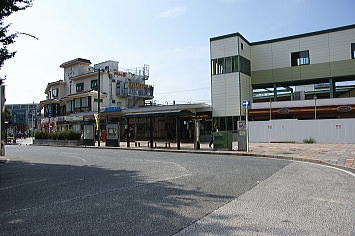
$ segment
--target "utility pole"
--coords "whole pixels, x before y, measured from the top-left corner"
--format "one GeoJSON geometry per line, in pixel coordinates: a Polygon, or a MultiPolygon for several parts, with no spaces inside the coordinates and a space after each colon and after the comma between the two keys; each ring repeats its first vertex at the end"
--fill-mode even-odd
{"type": "Polygon", "coordinates": [[[101,70],[99,67],[98,72],[98,107],[97,105],[98,111],[98,147],[100,147],[101,132],[100,127],[100,89],[101,91],[100,87],[101,83],[100,85],[100,76],[101,70]]]}

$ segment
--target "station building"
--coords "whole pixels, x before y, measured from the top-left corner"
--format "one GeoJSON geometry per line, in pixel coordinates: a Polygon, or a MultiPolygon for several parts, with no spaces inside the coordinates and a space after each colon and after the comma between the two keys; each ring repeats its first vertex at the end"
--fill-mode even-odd
{"type": "Polygon", "coordinates": [[[218,36],[210,39],[211,83],[212,115],[216,124],[223,130],[235,130],[237,121],[245,118],[245,110],[242,106],[242,101],[247,100],[252,102],[249,118],[253,120],[267,120],[271,118],[281,119],[286,118],[297,118],[312,119],[317,105],[311,102],[302,102],[296,101],[311,99],[317,102],[317,98],[327,98],[327,101],[318,102],[318,109],[321,110],[322,106],[328,107],[327,114],[322,118],[355,117],[355,99],[337,99],[337,97],[354,97],[354,86],[348,86],[344,88],[337,87],[338,82],[355,80],[355,24],[343,27],[257,42],[250,42],[239,33],[218,36]],[[311,115],[305,115],[303,111],[307,108],[312,110],[311,115]],[[320,90],[316,87],[322,84],[326,84],[326,89],[320,90]],[[312,86],[312,90],[300,88],[312,86]],[[287,102],[279,103],[279,99],[287,102]]]}

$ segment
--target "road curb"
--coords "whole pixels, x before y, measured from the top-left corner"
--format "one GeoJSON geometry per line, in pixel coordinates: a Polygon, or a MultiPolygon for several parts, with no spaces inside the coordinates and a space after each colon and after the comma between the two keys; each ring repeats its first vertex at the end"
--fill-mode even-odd
{"type": "Polygon", "coordinates": [[[29,144],[32,146],[44,146],[59,147],[82,148],[100,149],[119,150],[139,151],[156,152],[164,152],[179,153],[202,154],[224,155],[237,156],[246,156],[257,157],[268,158],[288,160],[295,161],[299,161],[318,164],[339,168],[350,172],[355,174],[355,168],[348,167],[330,163],[322,160],[316,159],[311,159],[296,157],[289,156],[273,155],[253,153],[242,152],[236,151],[233,152],[229,151],[198,151],[186,150],[166,149],[152,148],[154,149],[138,148],[116,147],[107,147],[85,146],[73,146],[57,145],[55,146],[51,145],[47,145],[29,144]]]}

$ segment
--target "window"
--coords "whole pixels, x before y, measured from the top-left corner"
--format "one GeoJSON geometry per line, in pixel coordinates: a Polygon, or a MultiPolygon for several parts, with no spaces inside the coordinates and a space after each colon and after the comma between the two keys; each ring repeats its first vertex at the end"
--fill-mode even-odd
{"type": "Polygon", "coordinates": [[[231,73],[232,71],[232,57],[229,57],[225,58],[225,73],[231,73]]]}
{"type": "Polygon", "coordinates": [[[80,100],[80,98],[76,98],[75,100],[74,98],[74,108],[77,109],[81,107],[80,100]]]}
{"type": "Polygon", "coordinates": [[[294,52],[291,53],[291,66],[297,66],[310,64],[309,50],[306,51],[294,52]]]}
{"type": "Polygon", "coordinates": [[[52,94],[53,98],[57,98],[58,97],[59,89],[60,88],[56,88],[52,89],[52,94]]]}
{"type": "Polygon", "coordinates": [[[81,98],[81,107],[84,108],[89,107],[89,97],[85,97],[81,98]]]}
{"type": "Polygon", "coordinates": [[[98,81],[96,80],[91,80],[91,89],[96,90],[98,89],[98,81]]]}
{"type": "Polygon", "coordinates": [[[251,74],[251,67],[250,60],[247,59],[241,56],[239,56],[240,64],[240,72],[241,72],[245,74],[250,76],[251,74]]]}
{"type": "Polygon", "coordinates": [[[351,46],[351,58],[354,59],[355,59],[355,43],[352,43],[351,46]]]}
{"type": "Polygon", "coordinates": [[[212,61],[211,59],[211,75],[217,75],[217,59],[213,59],[212,61]]]}
{"type": "Polygon", "coordinates": [[[243,43],[241,43],[241,50],[245,49],[244,48],[243,43]]]}
{"type": "Polygon", "coordinates": [[[80,92],[84,90],[84,83],[80,83],[76,84],[76,92],[80,92]]]}
{"type": "Polygon", "coordinates": [[[238,70],[238,57],[237,56],[233,56],[232,59],[232,72],[237,72],[238,70]]]}
{"type": "Polygon", "coordinates": [[[68,112],[72,112],[72,101],[67,101],[66,104],[66,111],[68,112]]]}
{"type": "Polygon", "coordinates": [[[112,103],[115,104],[117,102],[114,100],[112,100],[112,103]]]}
{"type": "Polygon", "coordinates": [[[217,61],[217,74],[223,74],[224,72],[224,58],[219,58],[217,61]]]}

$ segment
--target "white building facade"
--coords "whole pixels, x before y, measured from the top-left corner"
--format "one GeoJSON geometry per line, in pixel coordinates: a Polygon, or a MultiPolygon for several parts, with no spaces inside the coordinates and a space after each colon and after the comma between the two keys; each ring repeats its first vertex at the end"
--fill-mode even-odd
{"type": "MultiPolygon", "coordinates": [[[[63,80],[48,83],[45,90],[46,100],[40,102],[40,107],[44,109],[44,118],[41,123],[45,127],[70,128],[71,124],[78,123],[86,118],[92,118],[94,113],[98,113],[98,91],[100,88],[100,111],[109,108],[117,110],[144,106],[146,101],[153,98],[153,86],[145,84],[149,76],[149,66],[145,65],[142,67],[129,70],[118,67],[119,62],[115,61],[108,61],[96,64],[92,68],[90,60],[78,58],[62,63],[60,66],[64,73],[63,80]],[[61,125],[62,123],[64,127],[56,127],[61,125]],[[100,76],[100,84],[98,80],[100,76]]],[[[80,129],[76,124],[75,129],[80,129]]]]}

